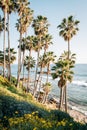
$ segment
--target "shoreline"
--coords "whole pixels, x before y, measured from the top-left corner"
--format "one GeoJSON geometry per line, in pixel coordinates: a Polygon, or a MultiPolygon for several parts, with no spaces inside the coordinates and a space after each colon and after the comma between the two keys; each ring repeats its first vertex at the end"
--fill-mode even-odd
{"type": "MultiPolygon", "coordinates": [[[[72,117],[73,117],[74,120],[81,123],[87,123],[87,112],[86,114],[82,111],[81,111],[74,105],[72,105],[69,101],[68,103],[68,114],[72,117]]],[[[54,109],[52,110],[57,109],[58,109],[59,102],[59,98],[58,98],[51,94],[49,94],[47,101],[48,102],[44,104],[47,108],[48,109],[54,109]]],[[[31,88],[31,90],[32,90],[32,89],[31,88]]],[[[64,113],[64,110],[63,111],[64,113]]]]}
{"type": "MultiPolygon", "coordinates": [[[[83,124],[87,123],[87,115],[84,114],[86,113],[81,112],[78,110],[74,109],[74,107],[72,108],[69,104],[68,106],[68,113],[72,118],[73,116],[74,121],[82,123],[85,123],[83,124]]],[[[50,97],[54,100],[50,102],[50,98],[46,104],[44,104],[47,108],[48,109],[52,109],[53,110],[58,109],[59,102],[60,101],[55,98],[50,97]]],[[[64,112],[64,111],[63,110],[63,112],[64,112]]]]}

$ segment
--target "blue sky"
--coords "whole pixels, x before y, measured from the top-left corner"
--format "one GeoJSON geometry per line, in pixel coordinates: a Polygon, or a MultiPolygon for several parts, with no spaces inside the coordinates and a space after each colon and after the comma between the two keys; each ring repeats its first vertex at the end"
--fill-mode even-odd
{"type": "Polygon", "coordinates": [[[50,48],[50,50],[54,51],[57,56],[60,56],[63,51],[66,50],[67,50],[67,42],[65,42],[63,38],[59,36],[59,29],[58,31],[57,26],[61,23],[62,19],[67,17],[71,15],[73,15],[75,18],[76,19],[80,21],[79,27],[79,31],[76,36],[74,36],[71,40],[70,47],[71,45],[71,51],[75,53],[76,53],[77,60],[75,61],[78,63],[87,63],[87,42],[87,32],[86,34],[87,28],[87,14],[86,16],[87,8],[87,0],[30,0],[30,6],[34,11],[34,17],[36,17],[38,15],[42,15],[47,17],[50,24],[49,31],[49,32],[53,37],[53,43],[54,43],[50,48]]]}
{"type": "MultiPolygon", "coordinates": [[[[51,45],[49,49],[50,51],[54,51],[57,56],[59,57],[64,50],[67,50],[67,42],[65,42],[63,38],[59,36],[59,29],[58,31],[57,27],[61,22],[63,18],[67,18],[68,16],[73,15],[75,18],[76,19],[80,21],[79,27],[79,31],[76,36],[74,36],[71,40],[70,44],[70,48],[73,53],[76,53],[76,63],[87,63],[87,42],[87,32],[86,34],[87,28],[87,14],[86,16],[87,8],[87,0],[30,0],[30,7],[33,11],[34,9],[34,18],[36,18],[38,14],[39,15],[46,16],[50,25],[49,29],[49,33],[53,36],[53,45],[51,45]]],[[[16,21],[14,20],[18,17],[17,16],[16,14],[12,14],[11,18],[11,29],[10,27],[11,33],[11,47],[14,47],[17,51],[17,48],[19,36],[18,31],[17,33],[16,28],[14,28],[16,21]]],[[[30,35],[34,34],[33,33],[33,31],[30,27],[28,33],[30,35]]],[[[1,46],[0,48],[1,50],[1,46]]]]}

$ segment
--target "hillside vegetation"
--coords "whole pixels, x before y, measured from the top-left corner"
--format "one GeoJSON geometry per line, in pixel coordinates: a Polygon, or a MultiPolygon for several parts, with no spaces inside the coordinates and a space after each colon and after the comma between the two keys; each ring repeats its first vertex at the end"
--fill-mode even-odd
{"type": "Polygon", "coordinates": [[[44,107],[45,106],[41,104],[36,101],[31,94],[27,93],[26,93],[21,89],[23,88],[17,88],[12,84],[8,82],[8,80],[0,76],[0,130],[87,130],[87,124],[83,124],[75,122],[69,115],[65,113],[58,110],[49,110],[44,107]]]}

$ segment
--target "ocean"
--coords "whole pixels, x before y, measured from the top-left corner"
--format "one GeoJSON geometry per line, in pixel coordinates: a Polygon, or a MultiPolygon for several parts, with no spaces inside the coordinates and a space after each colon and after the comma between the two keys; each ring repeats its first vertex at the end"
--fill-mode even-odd
{"type": "MultiPolygon", "coordinates": [[[[72,83],[68,83],[67,88],[68,103],[71,108],[79,111],[85,114],[86,116],[87,114],[87,64],[76,64],[74,70],[74,77],[72,83]]],[[[50,94],[56,98],[56,99],[59,98],[59,92],[60,90],[57,85],[58,83],[58,79],[54,80],[53,80],[51,76],[49,76],[49,83],[50,81],[52,85],[52,89],[50,93],[50,94]]],[[[16,77],[17,75],[17,65],[12,65],[12,75],[16,77]]],[[[46,77],[44,74],[43,79],[44,82],[46,78],[46,77]]],[[[31,73],[31,77],[34,76],[33,73],[31,73]]],[[[26,75],[27,77],[27,73],[26,71],[26,75]]]]}

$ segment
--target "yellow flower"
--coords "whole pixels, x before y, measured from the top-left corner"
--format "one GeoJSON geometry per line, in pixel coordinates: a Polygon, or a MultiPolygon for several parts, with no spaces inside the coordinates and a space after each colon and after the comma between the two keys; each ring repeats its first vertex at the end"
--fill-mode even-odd
{"type": "Polygon", "coordinates": [[[8,117],[4,116],[4,120],[5,119],[8,117]]]}
{"type": "Polygon", "coordinates": [[[15,114],[18,114],[18,111],[15,111],[15,114]]]}

